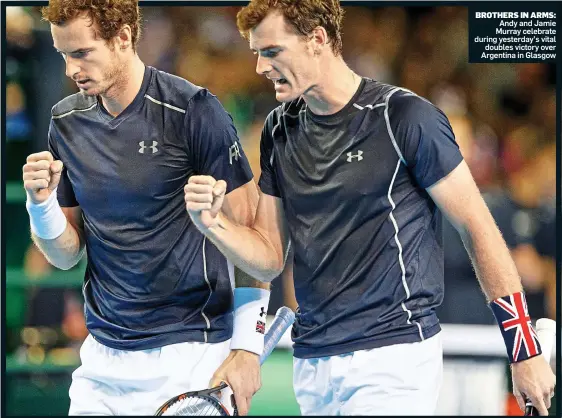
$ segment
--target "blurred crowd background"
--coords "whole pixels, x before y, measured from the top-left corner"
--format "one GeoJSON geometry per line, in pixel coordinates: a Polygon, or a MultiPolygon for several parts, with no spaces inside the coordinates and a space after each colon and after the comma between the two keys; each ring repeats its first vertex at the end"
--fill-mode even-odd
{"type": "MultiPolygon", "coordinates": [[[[463,7],[392,7],[372,8],[346,6],[343,35],[344,57],[349,66],[361,75],[407,88],[430,100],[447,114],[461,149],[511,250],[526,289],[531,318],[548,317],[554,319],[556,310],[556,206],[556,121],[555,66],[546,64],[471,64],[467,62],[468,10],[463,7]]],[[[64,61],[53,48],[48,25],[41,21],[38,7],[8,6],[6,10],[6,156],[3,161],[6,165],[6,263],[7,267],[6,350],[8,369],[28,372],[33,365],[68,366],[65,377],[78,360],[78,350],[87,333],[82,315],[81,282],[84,262],[69,272],[55,271],[31,243],[21,181],[21,168],[28,153],[45,150],[51,106],[75,90],[75,85],[64,76],[64,61]]],[[[271,83],[255,73],[256,58],[237,31],[235,21],[238,7],[147,7],[143,8],[143,33],[137,50],[145,63],[185,78],[208,89],[217,96],[232,116],[257,180],[259,176],[259,137],[265,117],[277,104],[271,83]]],[[[440,320],[445,323],[490,325],[494,322],[458,234],[445,222],[445,299],[440,311],[440,320]]],[[[270,312],[274,312],[280,304],[296,307],[289,268],[275,281],[270,312]]],[[[33,383],[44,393],[52,383],[42,375],[32,374],[33,383]]],[[[506,395],[505,412],[520,415],[506,395]]]]}

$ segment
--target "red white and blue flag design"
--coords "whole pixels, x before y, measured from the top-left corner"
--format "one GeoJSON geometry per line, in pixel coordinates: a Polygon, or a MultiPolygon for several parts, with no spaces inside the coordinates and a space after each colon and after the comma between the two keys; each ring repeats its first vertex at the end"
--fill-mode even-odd
{"type": "Polygon", "coordinates": [[[489,304],[499,325],[505,342],[510,363],[518,362],[541,354],[542,353],[539,341],[531,322],[524,294],[520,292],[514,294],[496,299],[489,304]]]}

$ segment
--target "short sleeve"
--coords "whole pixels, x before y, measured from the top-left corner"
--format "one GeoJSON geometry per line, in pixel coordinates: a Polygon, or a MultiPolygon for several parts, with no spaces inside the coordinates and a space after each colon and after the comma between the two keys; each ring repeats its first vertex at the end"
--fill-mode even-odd
{"type": "MultiPolygon", "coordinates": [[[[63,168],[60,181],[57,190],[57,197],[60,207],[75,207],[80,205],[77,200],[69,178],[68,171],[64,160],[63,163],[63,168]]],[[[54,160],[62,160],[59,153],[55,136],[55,128],[51,119],[48,135],[48,149],[53,156],[54,160]]]]}
{"type": "Polygon", "coordinates": [[[261,173],[258,185],[263,193],[277,197],[281,197],[274,168],[274,151],[273,132],[277,122],[275,109],[268,115],[262,131],[260,143],[260,163],[261,173]]]}
{"type": "Polygon", "coordinates": [[[202,175],[208,175],[227,182],[227,193],[249,182],[253,177],[249,163],[240,143],[232,118],[227,112],[216,97],[203,88],[190,101],[186,112],[185,123],[189,153],[195,172],[202,175]]]}
{"type": "Polygon", "coordinates": [[[388,108],[388,121],[397,146],[405,163],[420,186],[424,188],[428,188],[447,175],[460,164],[463,158],[455,139],[449,120],[442,111],[426,100],[411,93],[399,92],[390,97],[388,108]]]}

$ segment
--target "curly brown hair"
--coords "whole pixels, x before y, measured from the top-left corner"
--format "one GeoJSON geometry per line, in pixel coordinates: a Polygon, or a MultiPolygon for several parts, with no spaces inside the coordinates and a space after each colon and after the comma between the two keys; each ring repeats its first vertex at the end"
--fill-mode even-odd
{"type": "Polygon", "coordinates": [[[138,0],[49,0],[49,5],[42,8],[41,11],[43,19],[54,25],[62,25],[85,12],[92,21],[92,24],[97,24],[96,33],[98,35],[107,42],[117,35],[124,24],[131,26],[133,50],[136,50],[136,45],[140,37],[141,29],[141,15],[138,4],[138,0]]]}
{"type": "Polygon", "coordinates": [[[324,27],[330,40],[332,50],[335,55],[341,55],[343,46],[342,43],[342,27],[344,11],[340,4],[339,0],[251,0],[249,4],[241,9],[237,15],[237,25],[241,35],[246,39],[249,39],[249,31],[256,27],[266,16],[270,11],[275,10],[280,11],[291,26],[300,34],[307,37],[316,27],[320,26],[324,27]]]}

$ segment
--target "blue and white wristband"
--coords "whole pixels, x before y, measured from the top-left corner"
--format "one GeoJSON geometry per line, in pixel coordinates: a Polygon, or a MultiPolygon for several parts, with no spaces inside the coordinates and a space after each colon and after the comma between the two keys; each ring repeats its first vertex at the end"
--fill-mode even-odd
{"type": "Polygon", "coordinates": [[[243,287],[234,289],[234,310],[233,333],[230,345],[231,350],[241,349],[261,355],[264,347],[264,337],[267,312],[270,296],[270,291],[265,289],[248,287],[243,287]]]}
{"type": "Polygon", "coordinates": [[[30,228],[33,234],[42,239],[49,240],[58,238],[65,231],[67,224],[67,219],[62,210],[58,202],[57,195],[57,189],[55,188],[45,202],[37,204],[31,201],[29,195],[27,195],[26,208],[29,214],[30,220],[30,228]]]}

